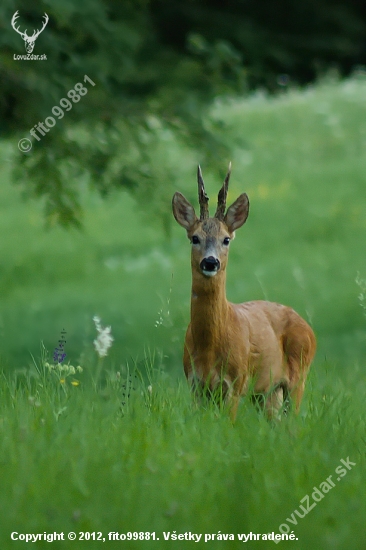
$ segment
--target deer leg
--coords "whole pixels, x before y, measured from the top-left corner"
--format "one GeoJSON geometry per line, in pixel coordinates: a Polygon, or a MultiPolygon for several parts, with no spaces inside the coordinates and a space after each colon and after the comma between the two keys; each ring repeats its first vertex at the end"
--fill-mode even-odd
{"type": "Polygon", "coordinates": [[[290,376],[290,384],[289,382],[291,399],[294,403],[295,407],[295,412],[298,413],[299,411],[305,387],[306,378],[309,365],[303,364],[302,365],[302,361],[292,357],[290,357],[286,360],[288,361],[290,376]]]}
{"type": "Polygon", "coordinates": [[[314,334],[310,327],[301,319],[297,317],[295,322],[288,326],[283,342],[283,347],[288,366],[290,393],[295,405],[295,410],[298,414],[304,390],[306,378],[316,350],[316,342],[314,334]]]}
{"type": "Polygon", "coordinates": [[[202,404],[204,395],[204,386],[201,381],[197,376],[192,373],[191,372],[188,378],[188,381],[190,384],[193,397],[193,401],[194,405],[195,408],[199,408],[202,404]]]}
{"type": "Polygon", "coordinates": [[[287,386],[282,383],[273,387],[270,391],[265,394],[254,394],[252,399],[256,405],[261,407],[264,411],[268,420],[281,420],[281,411],[285,416],[288,412],[290,407],[289,392],[287,386]]]}
{"type": "Polygon", "coordinates": [[[281,418],[279,412],[283,405],[284,396],[283,395],[283,389],[280,385],[280,387],[275,388],[269,392],[265,399],[265,409],[266,415],[269,420],[277,420],[281,418]]]}
{"type": "Polygon", "coordinates": [[[239,403],[240,397],[239,395],[235,395],[231,397],[230,402],[230,418],[233,424],[235,423],[236,419],[237,411],[239,403]]]}
{"type": "Polygon", "coordinates": [[[291,391],[291,399],[294,401],[295,405],[295,410],[297,414],[299,411],[305,386],[305,380],[300,380],[297,384],[291,391]]]}

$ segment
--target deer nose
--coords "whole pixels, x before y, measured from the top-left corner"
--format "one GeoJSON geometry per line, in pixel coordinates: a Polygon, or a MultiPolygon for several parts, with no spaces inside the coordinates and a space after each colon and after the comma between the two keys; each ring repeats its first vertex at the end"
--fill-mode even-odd
{"type": "Polygon", "coordinates": [[[201,261],[200,266],[201,270],[205,272],[216,272],[219,270],[220,266],[220,261],[216,258],[212,256],[208,256],[210,257],[205,258],[201,261]]]}

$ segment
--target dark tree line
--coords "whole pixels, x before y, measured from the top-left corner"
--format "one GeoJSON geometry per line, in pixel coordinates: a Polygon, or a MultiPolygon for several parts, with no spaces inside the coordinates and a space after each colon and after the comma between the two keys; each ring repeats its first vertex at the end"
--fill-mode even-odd
{"type": "Polygon", "coordinates": [[[95,0],[51,3],[38,0],[30,4],[27,0],[3,0],[0,9],[1,32],[0,63],[0,137],[29,137],[29,131],[52,114],[51,110],[80,81],[88,87],[88,100],[80,99],[39,142],[35,138],[32,151],[15,155],[15,174],[28,194],[45,198],[46,219],[66,225],[79,223],[81,214],[79,192],[74,182],[83,175],[104,195],[113,187],[127,187],[134,192],[143,189],[147,201],[153,200],[154,176],[143,133],[154,132],[150,117],[157,117],[181,139],[196,147],[201,158],[215,164],[225,147],[218,132],[204,125],[204,115],[212,99],[219,94],[243,94],[259,85],[273,92],[291,83],[306,84],[335,65],[343,76],[349,74],[356,65],[366,64],[364,4],[359,1],[309,0],[302,2],[294,0],[156,0],[95,0]],[[47,54],[47,61],[14,60],[14,54],[26,54],[22,38],[12,29],[10,21],[19,9],[18,25],[29,32],[40,27],[44,12],[50,17],[47,26],[37,39],[34,53],[47,54]],[[96,84],[92,89],[84,80],[85,74],[96,84]]]}

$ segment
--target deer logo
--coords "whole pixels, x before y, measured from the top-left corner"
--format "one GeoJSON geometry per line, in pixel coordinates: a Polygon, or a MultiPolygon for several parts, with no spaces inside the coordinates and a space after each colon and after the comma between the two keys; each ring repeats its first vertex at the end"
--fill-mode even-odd
{"type": "Polygon", "coordinates": [[[17,10],[13,16],[11,23],[14,30],[20,34],[25,43],[25,48],[27,53],[30,54],[33,52],[35,41],[46,26],[49,20],[48,16],[45,12],[44,17],[43,27],[39,30],[34,30],[33,35],[28,37],[27,33],[27,29],[22,33],[16,26],[16,21],[19,16],[17,10]]]}

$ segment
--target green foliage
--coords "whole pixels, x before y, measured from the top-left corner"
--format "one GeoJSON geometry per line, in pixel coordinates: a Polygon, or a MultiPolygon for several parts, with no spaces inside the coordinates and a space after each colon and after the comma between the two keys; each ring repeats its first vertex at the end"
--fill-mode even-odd
{"type": "Polygon", "coordinates": [[[48,132],[39,141],[34,137],[32,150],[26,154],[17,152],[14,175],[28,196],[41,198],[47,223],[80,226],[82,219],[81,197],[76,182],[84,179],[105,197],[114,189],[127,189],[135,194],[142,205],[156,204],[149,214],[166,221],[161,214],[161,196],[149,150],[158,125],[176,139],[193,147],[199,160],[219,170],[219,158],[228,154],[222,132],[205,122],[207,110],[216,95],[246,93],[248,89],[262,85],[275,91],[291,82],[307,82],[336,63],[345,74],[356,64],[365,62],[363,43],[365,24],[363,12],[356,1],[333,5],[333,1],[300,3],[286,0],[231,2],[196,0],[187,3],[147,0],[117,2],[112,0],[55,1],[51,0],[35,2],[4,0],[0,8],[2,27],[0,55],[0,131],[3,136],[11,136],[15,144],[19,139],[30,138],[30,130],[52,115],[52,109],[87,75],[96,85],[87,85],[87,93],[72,105],[48,132]],[[26,52],[21,37],[11,28],[10,21],[17,8],[19,12],[18,24],[21,30],[39,29],[44,12],[49,15],[49,23],[36,42],[35,53],[46,53],[47,61],[17,61],[12,57],[26,52]]]}
{"type": "Polygon", "coordinates": [[[125,188],[137,192],[141,203],[148,204],[154,199],[159,210],[159,195],[151,192],[156,183],[148,146],[155,138],[157,126],[192,144],[204,143],[207,148],[206,156],[212,158],[223,149],[219,138],[203,126],[204,109],[200,95],[203,91],[187,94],[187,89],[205,80],[205,99],[207,106],[214,91],[201,70],[199,62],[184,56],[179,56],[159,45],[149,14],[148,2],[113,2],[94,0],[92,2],[35,3],[31,8],[25,3],[18,5],[20,15],[19,24],[38,28],[42,13],[48,12],[50,21],[46,29],[37,39],[35,52],[47,51],[47,61],[16,61],[12,59],[14,52],[21,53],[24,46],[21,39],[10,26],[13,8],[10,2],[2,7],[2,18],[8,22],[4,31],[0,70],[1,94],[0,116],[3,134],[18,132],[18,138],[31,138],[29,131],[50,116],[54,116],[56,123],[40,141],[32,138],[33,148],[28,154],[19,154],[14,160],[15,176],[25,190],[27,196],[43,197],[46,217],[49,224],[56,222],[66,226],[71,224],[80,226],[81,212],[79,195],[76,182],[83,177],[105,197],[113,188],[125,188]],[[51,111],[78,82],[84,83],[86,74],[96,85],[85,84],[87,91],[60,120],[51,111]]]}
{"type": "MultiPolygon", "coordinates": [[[[288,548],[364,549],[365,502],[361,490],[365,465],[363,366],[366,349],[365,320],[356,294],[364,306],[365,156],[365,82],[361,75],[345,82],[324,82],[299,94],[287,83],[306,82],[336,63],[345,74],[357,63],[363,63],[364,14],[358,3],[263,1],[175,1],[49,0],[33,2],[4,0],[1,5],[0,92],[1,154],[0,331],[2,375],[0,379],[1,549],[14,548],[10,532],[155,531],[161,542],[130,542],[127,548],[178,547],[176,542],[163,542],[163,531],[218,533],[276,532],[299,507],[300,500],[333,473],[343,458],[357,464],[294,529],[298,539],[288,548]],[[235,427],[230,424],[227,414],[208,404],[196,410],[182,375],[181,350],[189,313],[189,247],[182,228],[171,228],[170,196],[179,188],[194,204],[196,200],[195,166],[201,162],[211,203],[231,158],[233,170],[229,201],[245,190],[251,201],[250,218],[233,243],[228,272],[228,297],[235,302],[263,297],[292,305],[313,324],[319,345],[300,415],[273,427],[243,398],[235,427]],[[52,113],[53,107],[86,75],[95,82],[25,156],[16,147],[16,142],[52,113]],[[12,55],[25,53],[21,38],[9,25],[16,9],[25,28],[38,28],[44,11],[51,20],[36,42],[35,53],[47,53],[47,62],[15,61],[12,55]],[[96,335],[91,319],[96,313],[111,327],[114,341],[109,357],[96,363],[92,343],[96,335]],[[66,363],[61,367],[51,365],[42,346],[40,359],[36,348],[42,339],[53,350],[62,326],[67,329],[66,363]],[[287,92],[271,99],[260,93],[234,100],[258,85],[287,92]],[[57,225],[82,227],[83,231],[63,232],[57,225]],[[20,194],[41,199],[20,204],[20,194]],[[44,233],[42,210],[50,230],[44,233]],[[146,223],[154,214],[160,223],[146,223]],[[10,184],[16,175],[20,189],[10,184]]],[[[79,543],[67,541],[54,548],[76,548],[79,543]]],[[[223,543],[210,542],[210,547],[223,548],[223,543]]]]}
{"type": "MultiPolygon", "coordinates": [[[[359,290],[355,281],[358,271],[363,280],[366,276],[366,258],[362,251],[364,247],[365,158],[363,154],[366,131],[365,82],[361,77],[338,83],[326,82],[304,92],[293,91],[275,99],[255,94],[250,100],[218,101],[205,120],[221,127],[234,164],[227,202],[233,202],[240,193],[247,192],[250,200],[250,216],[232,244],[228,268],[227,289],[229,300],[236,302],[264,298],[291,305],[313,324],[318,340],[318,358],[339,362],[340,366],[349,362],[362,364],[366,352],[365,321],[358,299],[359,290]]],[[[138,204],[126,193],[113,192],[104,200],[88,191],[86,177],[72,184],[74,191],[80,194],[85,215],[83,232],[64,232],[55,225],[44,233],[41,206],[35,202],[19,203],[19,193],[9,184],[9,173],[13,165],[14,154],[8,141],[2,144],[3,183],[0,189],[1,206],[0,227],[4,237],[0,244],[1,271],[0,290],[1,302],[0,325],[1,348],[6,366],[28,365],[30,353],[37,357],[39,341],[43,340],[48,348],[54,348],[62,326],[69,333],[68,360],[80,362],[80,354],[95,337],[92,317],[98,313],[106,325],[111,325],[115,342],[111,350],[111,362],[117,368],[131,357],[141,359],[146,348],[163,350],[165,366],[180,373],[183,336],[189,318],[190,284],[189,244],[184,231],[172,220],[171,237],[167,239],[161,223],[146,223],[150,212],[154,209],[167,228],[171,215],[171,197],[175,191],[181,190],[193,204],[197,204],[196,152],[184,146],[155,119],[151,119],[155,138],[145,133],[146,149],[153,174],[148,213],[142,214],[138,204]],[[155,190],[159,197],[157,205],[152,199],[155,190]]],[[[212,212],[215,198],[230,159],[220,158],[220,175],[209,165],[202,166],[212,212]]]]}
{"type": "MultiPolygon", "coordinates": [[[[355,385],[353,375],[341,379],[333,368],[320,368],[312,373],[301,415],[296,418],[292,416],[272,427],[245,398],[240,408],[237,423],[232,426],[226,413],[220,413],[214,405],[198,410],[193,404],[187,387],[176,383],[159,369],[159,364],[148,361],[140,370],[148,374],[149,382],[142,381],[139,370],[109,372],[104,385],[95,387],[86,368],[81,374],[79,387],[61,383],[40,365],[28,375],[2,376],[0,380],[0,460],[2,465],[0,543],[4,550],[14,546],[9,533],[65,532],[102,532],[107,544],[117,548],[122,542],[108,542],[108,532],[153,531],[161,541],[127,542],[129,548],[184,547],[186,542],[164,541],[162,532],[225,533],[279,533],[279,526],[287,522],[298,540],[286,543],[288,547],[303,550],[310,548],[360,550],[364,547],[363,528],[366,509],[362,491],[365,457],[363,438],[365,431],[365,407],[361,384],[355,385]],[[335,486],[302,520],[293,511],[303,514],[299,501],[311,493],[331,475],[335,486]],[[347,458],[355,465],[338,481],[335,469],[347,458]],[[298,523],[294,525],[287,520],[292,514],[298,523]]],[[[212,548],[239,547],[237,538],[235,543],[209,542],[212,548]]],[[[59,543],[64,548],[74,548],[77,543],[66,541],[59,543]]],[[[268,543],[256,541],[257,548],[268,548],[268,543]]],[[[201,540],[196,547],[201,548],[208,546],[201,540]]],[[[92,542],[98,548],[104,547],[102,542],[92,542]]]]}

